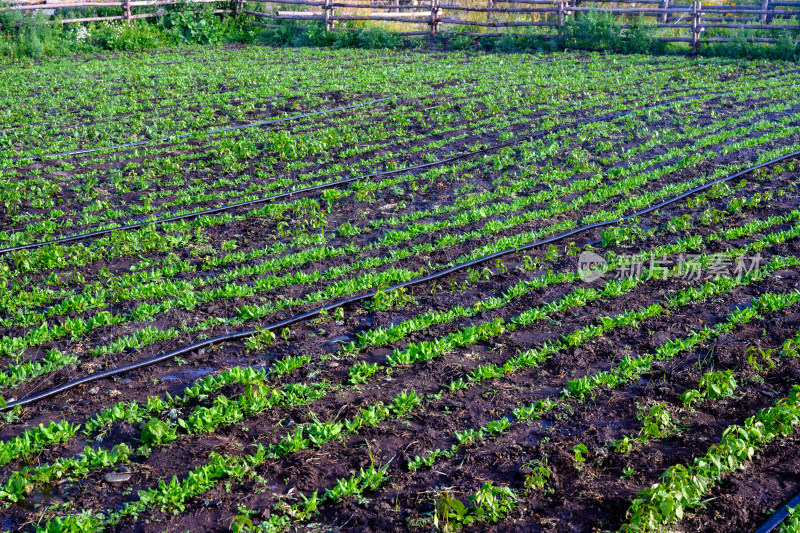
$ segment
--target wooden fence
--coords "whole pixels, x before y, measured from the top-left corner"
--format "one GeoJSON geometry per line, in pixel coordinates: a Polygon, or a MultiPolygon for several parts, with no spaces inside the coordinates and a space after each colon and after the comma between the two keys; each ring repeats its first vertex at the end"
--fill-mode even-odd
{"type": "Polygon", "coordinates": [[[235,10],[238,4],[229,0],[121,0],[117,1],[71,1],[39,2],[25,2],[1,8],[0,10],[33,11],[39,11],[62,10],[80,8],[120,8],[120,15],[112,16],[91,16],[75,18],[69,18],[57,19],[62,23],[74,23],[112,21],[118,20],[125,21],[158,17],[161,14],[157,12],[133,13],[133,8],[157,8],[161,6],[176,5],[182,5],[188,3],[216,3],[225,5],[225,9],[216,9],[213,13],[224,13],[235,14],[235,10]]]}
{"type": "MultiPolygon", "coordinates": [[[[69,1],[55,0],[55,3],[25,3],[3,8],[23,11],[66,9],[86,7],[121,7],[121,14],[117,16],[91,17],[61,19],[63,23],[114,20],[128,21],[160,16],[156,12],[133,13],[133,9],[192,3],[220,3],[224,8],[213,12],[269,19],[272,24],[248,20],[253,24],[269,27],[280,21],[320,21],[327,30],[350,29],[341,24],[353,21],[387,22],[421,26],[418,30],[397,32],[403,35],[465,35],[477,37],[498,37],[504,34],[495,29],[503,28],[507,33],[557,40],[562,38],[565,23],[588,11],[612,14],[622,21],[621,28],[630,28],[630,18],[645,17],[648,26],[662,31],[656,40],[687,43],[696,54],[699,44],[731,41],[731,37],[703,37],[707,29],[756,30],[760,36],[746,37],[751,42],[774,43],[780,41],[774,32],[791,32],[794,42],[800,42],[800,25],[787,19],[800,18],[800,1],[755,0],[760,4],[740,5],[702,4],[700,0],[687,4],[679,3],[686,0],[638,0],[619,7],[621,3],[608,0],[592,0],[588,6],[586,0],[486,0],[486,6],[460,5],[451,0],[375,0],[368,3],[345,2],[337,0],[246,0],[246,3],[264,3],[264,12],[246,8],[245,0],[163,0],[69,1]],[[525,28],[528,33],[513,33],[525,28]],[[292,10],[279,8],[288,5],[292,10]]],[[[25,2],[41,2],[41,0],[21,0],[25,2]]]]}
{"type": "MultiPolygon", "coordinates": [[[[506,33],[561,40],[565,23],[587,11],[609,13],[623,20],[621,28],[630,28],[629,18],[644,16],[649,26],[670,34],[654,37],[660,41],[688,43],[696,54],[700,43],[727,42],[731,37],[702,37],[707,28],[758,30],[765,32],[792,32],[795,42],[800,42],[800,25],[781,23],[793,17],[800,17],[800,1],[793,2],[762,0],[759,5],[704,5],[698,0],[686,5],[679,0],[639,0],[626,4],[631,7],[618,7],[623,3],[604,0],[585,2],[578,0],[487,0],[486,6],[463,6],[448,0],[403,0],[391,0],[386,3],[359,3],[330,0],[247,0],[263,3],[267,6],[281,5],[302,6],[305,11],[272,10],[256,11],[243,9],[242,13],[274,21],[287,20],[308,20],[321,21],[328,30],[335,30],[338,22],[353,21],[392,22],[423,26],[417,31],[402,31],[401,35],[467,35],[477,37],[498,37],[504,34],[490,29],[503,28],[506,33]],[[514,34],[520,28],[536,28],[536,33],[514,34]],[[366,9],[370,13],[357,13],[366,9]],[[464,14],[473,15],[469,19],[464,14]],[[609,4],[614,7],[602,7],[609,4]]],[[[776,43],[780,40],[775,36],[745,38],[752,42],[776,43]]]]}

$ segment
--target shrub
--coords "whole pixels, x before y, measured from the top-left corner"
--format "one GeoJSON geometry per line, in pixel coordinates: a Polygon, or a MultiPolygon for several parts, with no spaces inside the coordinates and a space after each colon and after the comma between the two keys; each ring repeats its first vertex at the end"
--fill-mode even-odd
{"type": "Polygon", "coordinates": [[[495,46],[498,51],[509,53],[515,51],[517,47],[515,38],[509,34],[503,34],[496,42],[495,46]]]}
{"type": "Polygon", "coordinates": [[[784,31],[780,34],[778,43],[775,46],[773,50],[775,58],[790,61],[798,58],[798,47],[794,42],[792,35],[789,31],[784,31]]]}
{"type": "Polygon", "coordinates": [[[618,49],[621,41],[621,28],[619,23],[610,13],[598,13],[594,11],[589,11],[569,20],[563,25],[563,33],[564,37],[563,44],[568,47],[575,47],[591,49],[618,49]]]}
{"type": "Polygon", "coordinates": [[[387,48],[390,49],[399,48],[403,45],[403,41],[397,34],[388,32],[381,28],[373,28],[360,31],[358,35],[358,46],[362,48],[371,49],[387,48]]]}
{"type": "Polygon", "coordinates": [[[631,21],[631,26],[623,34],[623,40],[621,44],[623,51],[631,53],[645,53],[657,50],[663,48],[662,43],[656,40],[653,35],[654,26],[647,23],[644,16],[640,15],[639,17],[631,21]]]}
{"type": "Polygon", "coordinates": [[[168,43],[165,35],[154,26],[146,23],[138,24],[104,24],[90,34],[92,41],[103,49],[116,51],[121,50],[138,50],[149,49],[164,45],[168,43]]]}
{"type": "Polygon", "coordinates": [[[474,48],[476,42],[475,38],[468,35],[462,35],[458,33],[452,37],[448,40],[449,46],[452,50],[465,50],[474,48]]]}
{"type": "Polygon", "coordinates": [[[159,20],[159,25],[167,30],[180,40],[202,44],[216,44],[232,34],[234,23],[222,20],[214,14],[212,4],[193,4],[180,4],[173,10],[169,12],[159,20]]]}
{"type": "MultiPolygon", "coordinates": [[[[7,46],[6,53],[19,59],[26,58],[37,59],[57,48],[58,44],[53,31],[44,14],[40,12],[33,14],[24,14],[12,11],[0,11],[0,23],[6,31],[7,46]]],[[[0,2],[0,8],[4,4],[0,2]]]]}

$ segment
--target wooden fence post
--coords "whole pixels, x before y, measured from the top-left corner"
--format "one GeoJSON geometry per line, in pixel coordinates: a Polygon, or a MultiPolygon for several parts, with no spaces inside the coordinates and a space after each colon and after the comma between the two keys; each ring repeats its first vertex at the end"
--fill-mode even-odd
{"type": "MultiPolygon", "coordinates": [[[[763,12],[769,10],[770,6],[770,0],[762,0],[762,4],[761,8],[763,12]]],[[[767,24],[768,20],[767,13],[762,13],[760,19],[761,24],[767,24]]]]}
{"type": "Polygon", "coordinates": [[[697,49],[697,41],[696,12],[697,2],[694,0],[691,6],[691,32],[692,34],[691,39],[692,53],[696,55],[697,49]]]}
{"type": "Polygon", "coordinates": [[[691,10],[692,19],[691,26],[692,36],[691,41],[693,54],[697,54],[699,43],[700,34],[703,30],[701,26],[701,16],[702,18],[701,4],[701,0],[697,0],[693,2],[691,10]]]}
{"type": "Polygon", "coordinates": [[[130,0],[123,0],[123,13],[124,21],[126,22],[130,22],[131,20],[131,11],[130,0]]]}
{"type": "Polygon", "coordinates": [[[324,0],[323,13],[324,11],[324,19],[325,27],[326,31],[332,31],[331,14],[331,0],[324,0]]]}
{"type": "Polygon", "coordinates": [[[487,5],[486,20],[488,23],[491,19],[491,12],[487,10],[489,10],[495,7],[495,5],[494,0],[487,0],[487,5]]]}
{"type": "MultiPolygon", "coordinates": [[[[668,21],[669,13],[666,12],[661,14],[660,19],[662,24],[666,24],[668,21]]],[[[670,4],[670,0],[662,0],[660,7],[663,9],[669,9],[670,4]]]]}
{"type": "Polygon", "coordinates": [[[563,27],[565,16],[565,0],[558,1],[557,10],[558,25],[557,30],[558,40],[560,44],[563,37],[563,27]]]}
{"type": "Polygon", "coordinates": [[[439,18],[439,0],[430,0],[430,35],[433,37],[438,34],[439,18]]]}
{"type": "Polygon", "coordinates": [[[704,12],[703,14],[702,0],[697,0],[697,33],[698,31],[697,37],[698,47],[699,49],[699,45],[701,34],[705,32],[705,28],[703,26],[703,18],[704,12]]]}
{"type": "Polygon", "coordinates": [[[690,24],[690,28],[689,30],[691,34],[690,39],[690,43],[693,51],[695,45],[694,41],[695,35],[695,19],[694,15],[696,0],[692,0],[690,8],[690,18],[689,20],[690,24]]]}

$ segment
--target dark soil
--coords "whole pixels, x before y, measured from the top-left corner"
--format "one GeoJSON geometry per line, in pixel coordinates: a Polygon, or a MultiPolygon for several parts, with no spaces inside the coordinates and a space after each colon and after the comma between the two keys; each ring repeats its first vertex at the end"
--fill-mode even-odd
{"type": "MultiPolygon", "coordinates": [[[[701,279],[648,280],[624,295],[588,303],[420,364],[397,367],[362,386],[348,385],[349,370],[358,361],[384,363],[386,356],[415,342],[436,339],[473,323],[513,318],[528,309],[555,301],[575,289],[576,284],[550,284],[511,301],[507,306],[409,334],[402,340],[345,357],[338,349],[365,331],[388,327],[430,310],[446,310],[498,296],[518,282],[534,280],[547,272],[575,272],[577,260],[568,242],[558,242],[555,249],[539,248],[486,264],[486,272],[461,272],[409,289],[406,301],[385,310],[362,304],[345,306],[344,316],[292,325],[288,339],[279,336],[268,348],[251,350],[241,342],[226,343],[171,361],[79,387],[26,408],[0,427],[0,438],[7,441],[28,428],[62,418],[78,424],[119,401],[146,403],[148,396],[177,395],[200,378],[238,366],[269,368],[275,360],[294,355],[311,354],[311,362],[284,377],[267,376],[270,386],[327,381],[341,385],[310,405],[272,409],[207,434],[186,435],[125,465],[131,480],[118,484],[105,481],[113,467],[96,469],[87,476],[33,489],[28,499],[3,511],[0,527],[29,530],[34,522],[66,512],[116,510],[162,480],[181,479],[215,453],[240,456],[278,441],[300,423],[350,419],[363,407],[390,401],[403,390],[413,390],[425,400],[409,417],[388,420],[320,447],[265,461],[251,478],[219,483],[202,497],[190,499],[182,512],[155,509],[111,528],[118,531],[225,531],[245,507],[256,522],[269,518],[279,501],[295,503],[299,495],[324,490],[370,464],[389,464],[389,484],[360,498],[320,507],[320,513],[298,531],[430,531],[435,499],[444,491],[464,501],[486,482],[512,487],[520,498],[510,516],[496,524],[476,523],[466,531],[528,531],[593,532],[619,529],[638,490],[656,483],[665,470],[704,454],[728,426],[740,423],[787,394],[800,380],[800,361],[774,355],[774,366],[758,371],[747,361],[750,348],[774,354],[800,329],[800,304],[768,315],[668,361],[658,361],[647,375],[615,390],[601,389],[585,402],[567,398],[562,406],[532,424],[514,423],[506,433],[461,448],[452,458],[438,460],[431,469],[409,472],[408,461],[431,450],[451,448],[458,433],[511,415],[513,408],[544,398],[560,398],[569,380],[607,370],[623,356],[649,353],[669,340],[715,324],[765,292],[784,293],[800,289],[800,272],[785,268],[760,281],[609,333],[554,355],[541,366],[451,392],[442,387],[487,363],[502,364],[518,353],[559,339],[600,319],[663,301],[680,290],[700,286],[701,279]],[[670,436],[637,444],[629,454],[616,453],[609,444],[624,435],[638,436],[641,411],[657,403],[666,403],[678,426],[670,436]],[[679,396],[710,370],[734,370],[738,384],[734,396],[684,409],[679,396]],[[553,475],[544,490],[525,490],[525,474],[536,460],[545,463],[553,475]],[[589,451],[585,464],[578,465],[571,450],[584,443],[589,451]]],[[[173,252],[190,267],[167,281],[208,280],[202,290],[225,288],[224,268],[211,268],[198,251],[203,244],[236,240],[240,250],[257,250],[277,242],[288,245],[278,253],[234,263],[246,266],[302,250],[283,227],[325,233],[328,247],[358,246],[361,252],[315,261],[271,274],[326,272],[361,260],[386,257],[394,250],[434,243],[445,233],[457,235],[482,229],[485,224],[547,208],[546,202],[421,235],[397,246],[369,247],[392,231],[449,219],[449,214],[372,228],[369,222],[452,204],[469,184],[473,193],[519,180],[525,151],[516,151],[512,165],[498,169],[488,158],[469,169],[431,179],[419,175],[360,200],[355,193],[336,201],[330,211],[314,192],[317,210],[302,211],[302,200],[291,201],[283,218],[247,217],[205,227],[201,236],[175,249],[126,254],[74,267],[11,276],[21,288],[61,287],[48,281],[51,272],[71,281],[62,287],[79,292],[90,283],[101,289],[109,274],[119,276],[145,260],[162,261],[173,252]],[[346,236],[336,231],[347,223],[362,228],[361,235],[346,236]]],[[[631,225],[648,234],[620,244],[603,245],[604,234],[597,229],[574,236],[573,250],[590,244],[603,253],[631,254],[790,212],[800,206],[795,188],[800,172],[787,165],[778,171],[749,176],[732,194],[709,195],[701,206],[691,201],[671,204],[631,225]],[[750,198],[769,192],[774,196],[754,207],[729,208],[732,197],[750,198]],[[691,227],[670,230],[666,224],[686,214],[691,227]],[[718,222],[702,223],[701,211],[718,209],[718,222]]],[[[338,277],[305,284],[294,283],[255,295],[206,301],[191,311],[176,306],[150,320],[100,328],[78,339],[64,338],[26,349],[21,361],[36,361],[52,348],[81,356],[79,362],[6,393],[18,399],[92,372],[143,359],[198,340],[197,330],[141,348],[93,358],[88,351],[145,327],[192,327],[211,317],[233,318],[240,307],[300,298],[332,286],[338,277]]],[[[800,488],[800,441],[794,436],[765,447],[746,466],[713,488],[705,509],[692,510],[676,530],[729,533],[753,530],[800,488]]],[[[336,159],[349,169],[365,160],[406,150],[398,162],[416,164],[497,140],[498,132],[471,131],[473,120],[461,117],[447,134],[430,135],[430,126],[414,119],[405,133],[425,136],[336,159]],[[428,142],[466,135],[432,151],[412,151],[428,142]]],[[[740,103],[718,96],[694,117],[668,108],[640,123],[616,122],[620,130],[609,136],[617,152],[636,146],[683,120],[700,127],[774,103],[771,98],[756,95],[740,103]]],[[[598,210],[612,210],[626,198],[616,196],[602,203],[441,248],[345,276],[396,269],[432,272],[478,247],[564,221],[576,222],[598,210]]],[[[629,166],[690,145],[695,139],[666,142],[622,162],[606,165],[596,140],[576,140],[571,133],[547,139],[564,143],[554,156],[533,163],[540,168],[571,169],[573,153],[584,149],[597,167],[566,177],[564,183],[602,173],[606,184],[625,178],[629,166]],[[614,167],[623,168],[622,178],[609,175],[614,167]]],[[[742,149],[728,141],[712,147],[708,160],[645,184],[635,194],[657,191],[666,185],[690,180],[730,164],[751,162],[765,151],[786,145],[792,139],[776,139],[754,149],[742,149]]],[[[17,470],[80,454],[84,446],[138,445],[142,428],[123,421],[90,442],[78,438],[0,467],[1,479],[17,470]]],[[[26,165],[63,184],[63,201],[75,209],[67,218],[79,224],[81,210],[93,202],[72,188],[71,174],[58,175],[53,161],[26,165]]],[[[761,265],[776,257],[800,255],[800,243],[792,240],[761,250],[761,265]]],[[[701,249],[706,255],[748,245],[761,234],[714,242],[701,249]]],[[[118,298],[102,309],[127,314],[142,304],[161,300],[118,298]]],[[[92,161],[88,167],[106,174],[142,157],[92,161]]],[[[261,325],[312,309],[333,299],[286,308],[266,318],[261,325]]],[[[179,185],[159,184],[158,213],[182,191],[179,185]]],[[[364,130],[384,120],[392,107],[355,116],[364,130]]],[[[533,108],[524,122],[506,128],[519,135],[546,112],[533,108]]],[[[223,184],[205,191],[246,193],[249,180],[231,186],[223,184]]],[[[208,145],[196,144],[182,151],[193,160],[207,157],[208,145]]],[[[231,323],[201,333],[210,337],[253,325],[231,323]]],[[[51,323],[95,315],[98,309],[59,314],[51,323]]],[[[137,200],[138,192],[108,198],[112,209],[137,200]]],[[[217,167],[208,174],[185,174],[187,181],[232,175],[217,167]]],[[[5,212],[0,219],[10,233],[26,227],[5,212]]],[[[204,397],[179,409],[181,417],[212,402],[204,397]]],[[[3,329],[4,336],[24,336],[32,327],[13,326],[3,329]]],[[[234,400],[246,391],[240,384],[219,391],[234,400]]],[[[279,175],[293,180],[321,166],[288,171],[279,175]]],[[[572,114],[567,123],[603,110],[593,107],[572,114]]],[[[326,100],[337,105],[349,102],[347,94],[329,94],[326,100]]],[[[236,278],[235,283],[250,286],[265,275],[236,278]]],[[[312,132],[334,123],[327,118],[306,126],[312,132]]],[[[517,196],[550,189],[544,180],[517,196]]],[[[40,218],[45,210],[24,204],[23,211],[40,218]]],[[[62,295],[37,309],[44,312],[65,299],[62,295]]],[[[219,198],[193,204],[192,208],[219,205],[219,198]]],[[[559,198],[567,205],[583,192],[559,198]]],[[[248,176],[258,166],[248,164],[241,172],[248,176]]],[[[607,280],[578,286],[601,288],[607,280]]],[[[764,233],[790,228],[785,223],[764,233]]],[[[420,102],[398,102],[411,109],[420,102]]]]}

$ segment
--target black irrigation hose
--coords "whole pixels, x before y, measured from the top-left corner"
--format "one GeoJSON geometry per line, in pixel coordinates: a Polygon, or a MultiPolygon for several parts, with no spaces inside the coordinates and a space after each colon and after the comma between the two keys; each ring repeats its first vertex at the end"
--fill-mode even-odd
{"type": "MultiPolygon", "coordinates": [[[[144,367],[223,342],[243,339],[263,331],[273,331],[317,317],[323,312],[327,312],[346,305],[372,299],[380,292],[375,290],[368,293],[343,299],[262,327],[227,334],[200,341],[159,355],[111,369],[87,375],[26,398],[8,402],[0,411],[31,404],[67,391],[80,385],[144,367]]],[[[655,205],[625,216],[588,225],[519,246],[511,248],[455,265],[442,270],[388,287],[387,292],[422,284],[497,258],[555,242],[589,230],[608,226],[647,214],[714,186],[784,160],[794,157],[800,156],[799,150],[702,185],[655,205]]]]}
{"type": "Polygon", "coordinates": [[[768,520],[759,528],[754,533],[769,533],[777,528],[789,515],[788,509],[796,507],[800,504],[800,493],[798,493],[768,520]]]}
{"type": "MultiPolygon", "coordinates": [[[[435,161],[398,169],[366,174],[276,194],[269,196],[208,209],[201,211],[141,222],[65,237],[10,247],[0,249],[0,255],[12,252],[37,248],[54,244],[62,244],[102,236],[117,231],[126,231],[140,228],[145,225],[154,225],[219,213],[241,207],[274,201],[318,190],[333,188],[364,179],[396,174],[427,168],[444,164],[489,152],[501,148],[514,145],[566,129],[614,119],[629,115],[636,112],[697,100],[701,96],[693,96],[685,98],[633,109],[557,127],[545,132],[540,132],[518,139],[504,142],[474,151],[467,152],[435,161]]],[[[379,101],[395,97],[390,97],[379,101]]]]}
{"type": "MultiPolygon", "coordinates": [[[[146,224],[158,224],[188,218],[215,213],[221,210],[226,210],[253,204],[271,201],[285,197],[315,190],[320,188],[316,186],[292,191],[287,194],[281,194],[210,209],[198,212],[161,218],[150,221],[144,219],[121,226],[56,239],[8,248],[0,249],[0,255],[10,252],[39,247],[51,244],[64,243],[103,235],[115,231],[136,229],[146,224]]],[[[401,172],[406,169],[382,173],[359,176],[357,180],[377,175],[401,172]]],[[[268,123],[299,118],[309,115],[299,115],[266,122],[268,123]]],[[[357,105],[361,106],[390,99],[397,98],[397,95],[357,105]]],[[[347,182],[336,181],[329,184],[322,184],[333,186],[340,185],[347,182]]],[[[246,127],[265,124],[263,123],[241,125],[235,128],[246,127]]],[[[462,89],[472,88],[474,86],[466,86],[462,89]]],[[[326,114],[336,110],[327,110],[326,114]]]]}
{"type": "Polygon", "coordinates": [[[202,134],[211,134],[242,129],[246,128],[266,125],[342,111],[394,99],[397,96],[390,96],[384,98],[313,112],[276,119],[225,127],[215,128],[209,130],[176,136],[170,136],[147,140],[113,145],[109,146],[84,149],[48,154],[27,156],[11,158],[10,161],[15,162],[25,160],[42,160],[46,158],[81,155],[101,151],[135,147],[155,143],[186,139],[202,134]]]}

